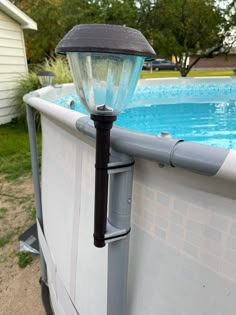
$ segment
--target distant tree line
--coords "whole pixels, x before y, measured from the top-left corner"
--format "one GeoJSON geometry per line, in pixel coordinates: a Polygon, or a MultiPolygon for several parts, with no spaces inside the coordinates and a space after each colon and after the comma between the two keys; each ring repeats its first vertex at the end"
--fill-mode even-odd
{"type": "Polygon", "coordinates": [[[100,23],[124,25],[138,29],[143,33],[153,46],[159,57],[169,58],[174,55],[182,76],[186,76],[193,66],[202,58],[209,58],[229,51],[236,39],[233,30],[236,25],[236,0],[117,0],[11,0],[15,5],[21,9],[34,20],[38,23],[38,31],[27,31],[25,36],[26,41],[28,61],[31,63],[39,63],[46,57],[53,56],[55,48],[59,41],[74,25],[84,23],[100,23]],[[188,56],[196,56],[191,64],[187,64],[188,56]]]}

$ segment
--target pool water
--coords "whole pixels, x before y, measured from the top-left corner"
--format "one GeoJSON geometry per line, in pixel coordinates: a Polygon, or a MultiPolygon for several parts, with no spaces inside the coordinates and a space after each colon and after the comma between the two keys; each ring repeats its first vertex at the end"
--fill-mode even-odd
{"type": "MultiPolygon", "coordinates": [[[[181,139],[188,141],[211,145],[228,149],[236,149],[236,84],[201,84],[197,85],[189,84],[188,85],[168,86],[142,86],[137,88],[133,98],[132,108],[127,109],[122,113],[118,117],[115,125],[131,130],[158,135],[163,131],[169,132],[173,138],[181,139]]],[[[83,113],[88,114],[81,104],[78,98],[74,93],[63,98],[54,101],[57,105],[68,107],[68,99],[73,98],[76,103],[69,108],[83,113]]]]}
{"type": "Polygon", "coordinates": [[[168,131],[172,137],[188,141],[211,145],[231,149],[236,149],[236,102],[222,102],[220,103],[183,103],[175,104],[155,105],[128,109],[119,115],[116,125],[138,131],[144,131],[148,133],[157,135],[164,131],[168,131]]]}

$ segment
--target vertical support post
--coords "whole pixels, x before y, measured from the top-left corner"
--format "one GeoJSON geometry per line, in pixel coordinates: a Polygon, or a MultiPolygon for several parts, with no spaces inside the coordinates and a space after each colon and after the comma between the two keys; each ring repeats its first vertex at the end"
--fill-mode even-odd
{"type": "MultiPolygon", "coordinates": [[[[107,292],[108,296],[107,315],[126,315],[127,293],[128,261],[129,259],[129,233],[125,238],[112,242],[108,244],[108,285],[107,292]]],[[[133,166],[122,169],[122,165],[120,169],[109,171],[110,177],[109,213],[108,220],[111,225],[119,229],[130,230],[131,205],[133,174],[133,166]]],[[[132,159],[126,155],[113,152],[112,150],[112,157],[115,161],[119,160],[128,163],[132,162],[132,159]]]]}
{"type": "Polygon", "coordinates": [[[107,169],[109,161],[110,155],[110,131],[112,127],[113,123],[116,119],[116,116],[105,116],[91,115],[91,119],[95,122],[94,123],[96,130],[96,162],[95,166],[96,170],[95,177],[95,198],[94,221],[94,246],[101,248],[105,246],[105,241],[104,237],[106,232],[107,218],[107,211],[108,189],[108,176],[107,169]]]}
{"type": "MultiPolygon", "coordinates": [[[[33,180],[34,191],[35,199],[36,215],[43,229],[43,218],[42,211],[41,194],[40,183],[39,174],[37,146],[36,137],[36,129],[34,115],[34,111],[32,107],[27,104],[26,105],[27,121],[29,134],[29,138],[31,155],[32,170],[33,180]]],[[[46,265],[41,249],[40,250],[40,264],[41,276],[43,281],[46,282],[47,278],[46,273],[46,265]]]]}
{"type": "MultiPolygon", "coordinates": [[[[34,115],[34,110],[30,105],[26,104],[26,108],[27,120],[29,135],[29,139],[31,155],[32,170],[33,178],[33,182],[35,198],[36,215],[39,222],[43,230],[43,216],[42,212],[41,193],[39,174],[38,159],[37,147],[36,136],[36,129],[34,115]]],[[[47,270],[46,263],[39,243],[40,263],[40,267],[41,277],[40,281],[41,285],[41,292],[43,304],[47,315],[51,315],[53,314],[50,303],[49,290],[47,284],[47,270]]]]}

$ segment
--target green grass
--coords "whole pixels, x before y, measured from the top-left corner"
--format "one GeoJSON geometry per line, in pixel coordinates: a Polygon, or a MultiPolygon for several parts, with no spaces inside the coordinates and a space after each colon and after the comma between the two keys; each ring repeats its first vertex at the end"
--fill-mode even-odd
{"type": "Polygon", "coordinates": [[[9,243],[14,235],[14,233],[12,232],[7,232],[6,234],[1,237],[0,238],[0,248],[4,247],[5,245],[9,243]]]}
{"type": "Polygon", "coordinates": [[[6,214],[8,210],[7,208],[3,207],[1,207],[0,210],[0,219],[4,219],[6,214]]]}
{"type": "MultiPolygon", "coordinates": [[[[192,70],[188,75],[188,77],[195,77],[214,76],[231,76],[233,75],[233,71],[231,70],[192,70]]],[[[142,79],[149,78],[158,78],[177,77],[181,77],[179,71],[151,71],[153,72],[147,71],[142,71],[141,76],[142,79]]]]}
{"type": "MultiPolygon", "coordinates": [[[[17,242],[18,237],[29,224],[29,221],[35,221],[36,211],[33,207],[32,196],[30,195],[24,195],[24,190],[18,192],[16,190],[16,197],[14,195],[14,191],[7,191],[7,188],[3,189],[4,187],[5,181],[14,181],[10,184],[18,188],[20,183],[24,182],[24,176],[28,176],[31,171],[31,164],[28,132],[25,126],[19,123],[12,123],[0,126],[0,183],[1,181],[0,190],[0,198],[3,197],[3,201],[11,204],[8,209],[4,206],[0,207],[0,225],[5,224],[3,231],[0,231],[0,249],[4,247],[17,242]],[[17,207],[23,214],[24,222],[20,222],[13,227],[7,216],[8,216],[10,209],[13,210],[17,207]],[[20,192],[22,195],[17,195],[20,192]],[[25,211],[26,215],[22,212],[25,211]],[[15,183],[14,180],[18,180],[15,183]]],[[[32,254],[23,252],[19,252],[17,255],[18,259],[18,265],[20,268],[24,268],[32,262],[33,258],[32,254]]],[[[5,263],[10,256],[4,253],[0,255],[0,263],[5,263]]],[[[40,151],[41,134],[38,132],[37,139],[40,157],[40,151]]],[[[16,254],[14,250],[14,257],[16,254]]]]}
{"type": "MultiPolygon", "coordinates": [[[[0,128],[0,176],[2,176],[7,180],[14,180],[21,176],[27,175],[30,173],[31,169],[30,151],[29,147],[28,132],[27,130],[18,124],[9,124],[5,125],[1,125],[0,128]]],[[[38,137],[38,141],[40,141],[40,134],[38,137]]]]}
{"type": "Polygon", "coordinates": [[[24,268],[32,262],[33,258],[32,254],[28,252],[20,252],[17,254],[18,258],[18,265],[20,268],[24,268]]]}
{"type": "Polygon", "coordinates": [[[31,208],[30,214],[30,218],[34,221],[36,217],[36,209],[35,208],[31,208]]]}

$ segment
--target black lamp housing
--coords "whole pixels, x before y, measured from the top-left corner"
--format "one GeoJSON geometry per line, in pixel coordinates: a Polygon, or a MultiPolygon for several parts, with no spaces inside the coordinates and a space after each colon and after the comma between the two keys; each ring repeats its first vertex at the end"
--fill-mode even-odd
{"type": "Polygon", "coordinates": [[[147,61],[151,61],[157,57],[155,52],[141,32],[135,29],[123,26],[104,24],[81,24],[73,27],[64,37],[59,43],[55,49],[56,53],[63,54],[70,52],[95,52],[115,54],[119,54],[140,56],[144,56],[147,61]]]}

